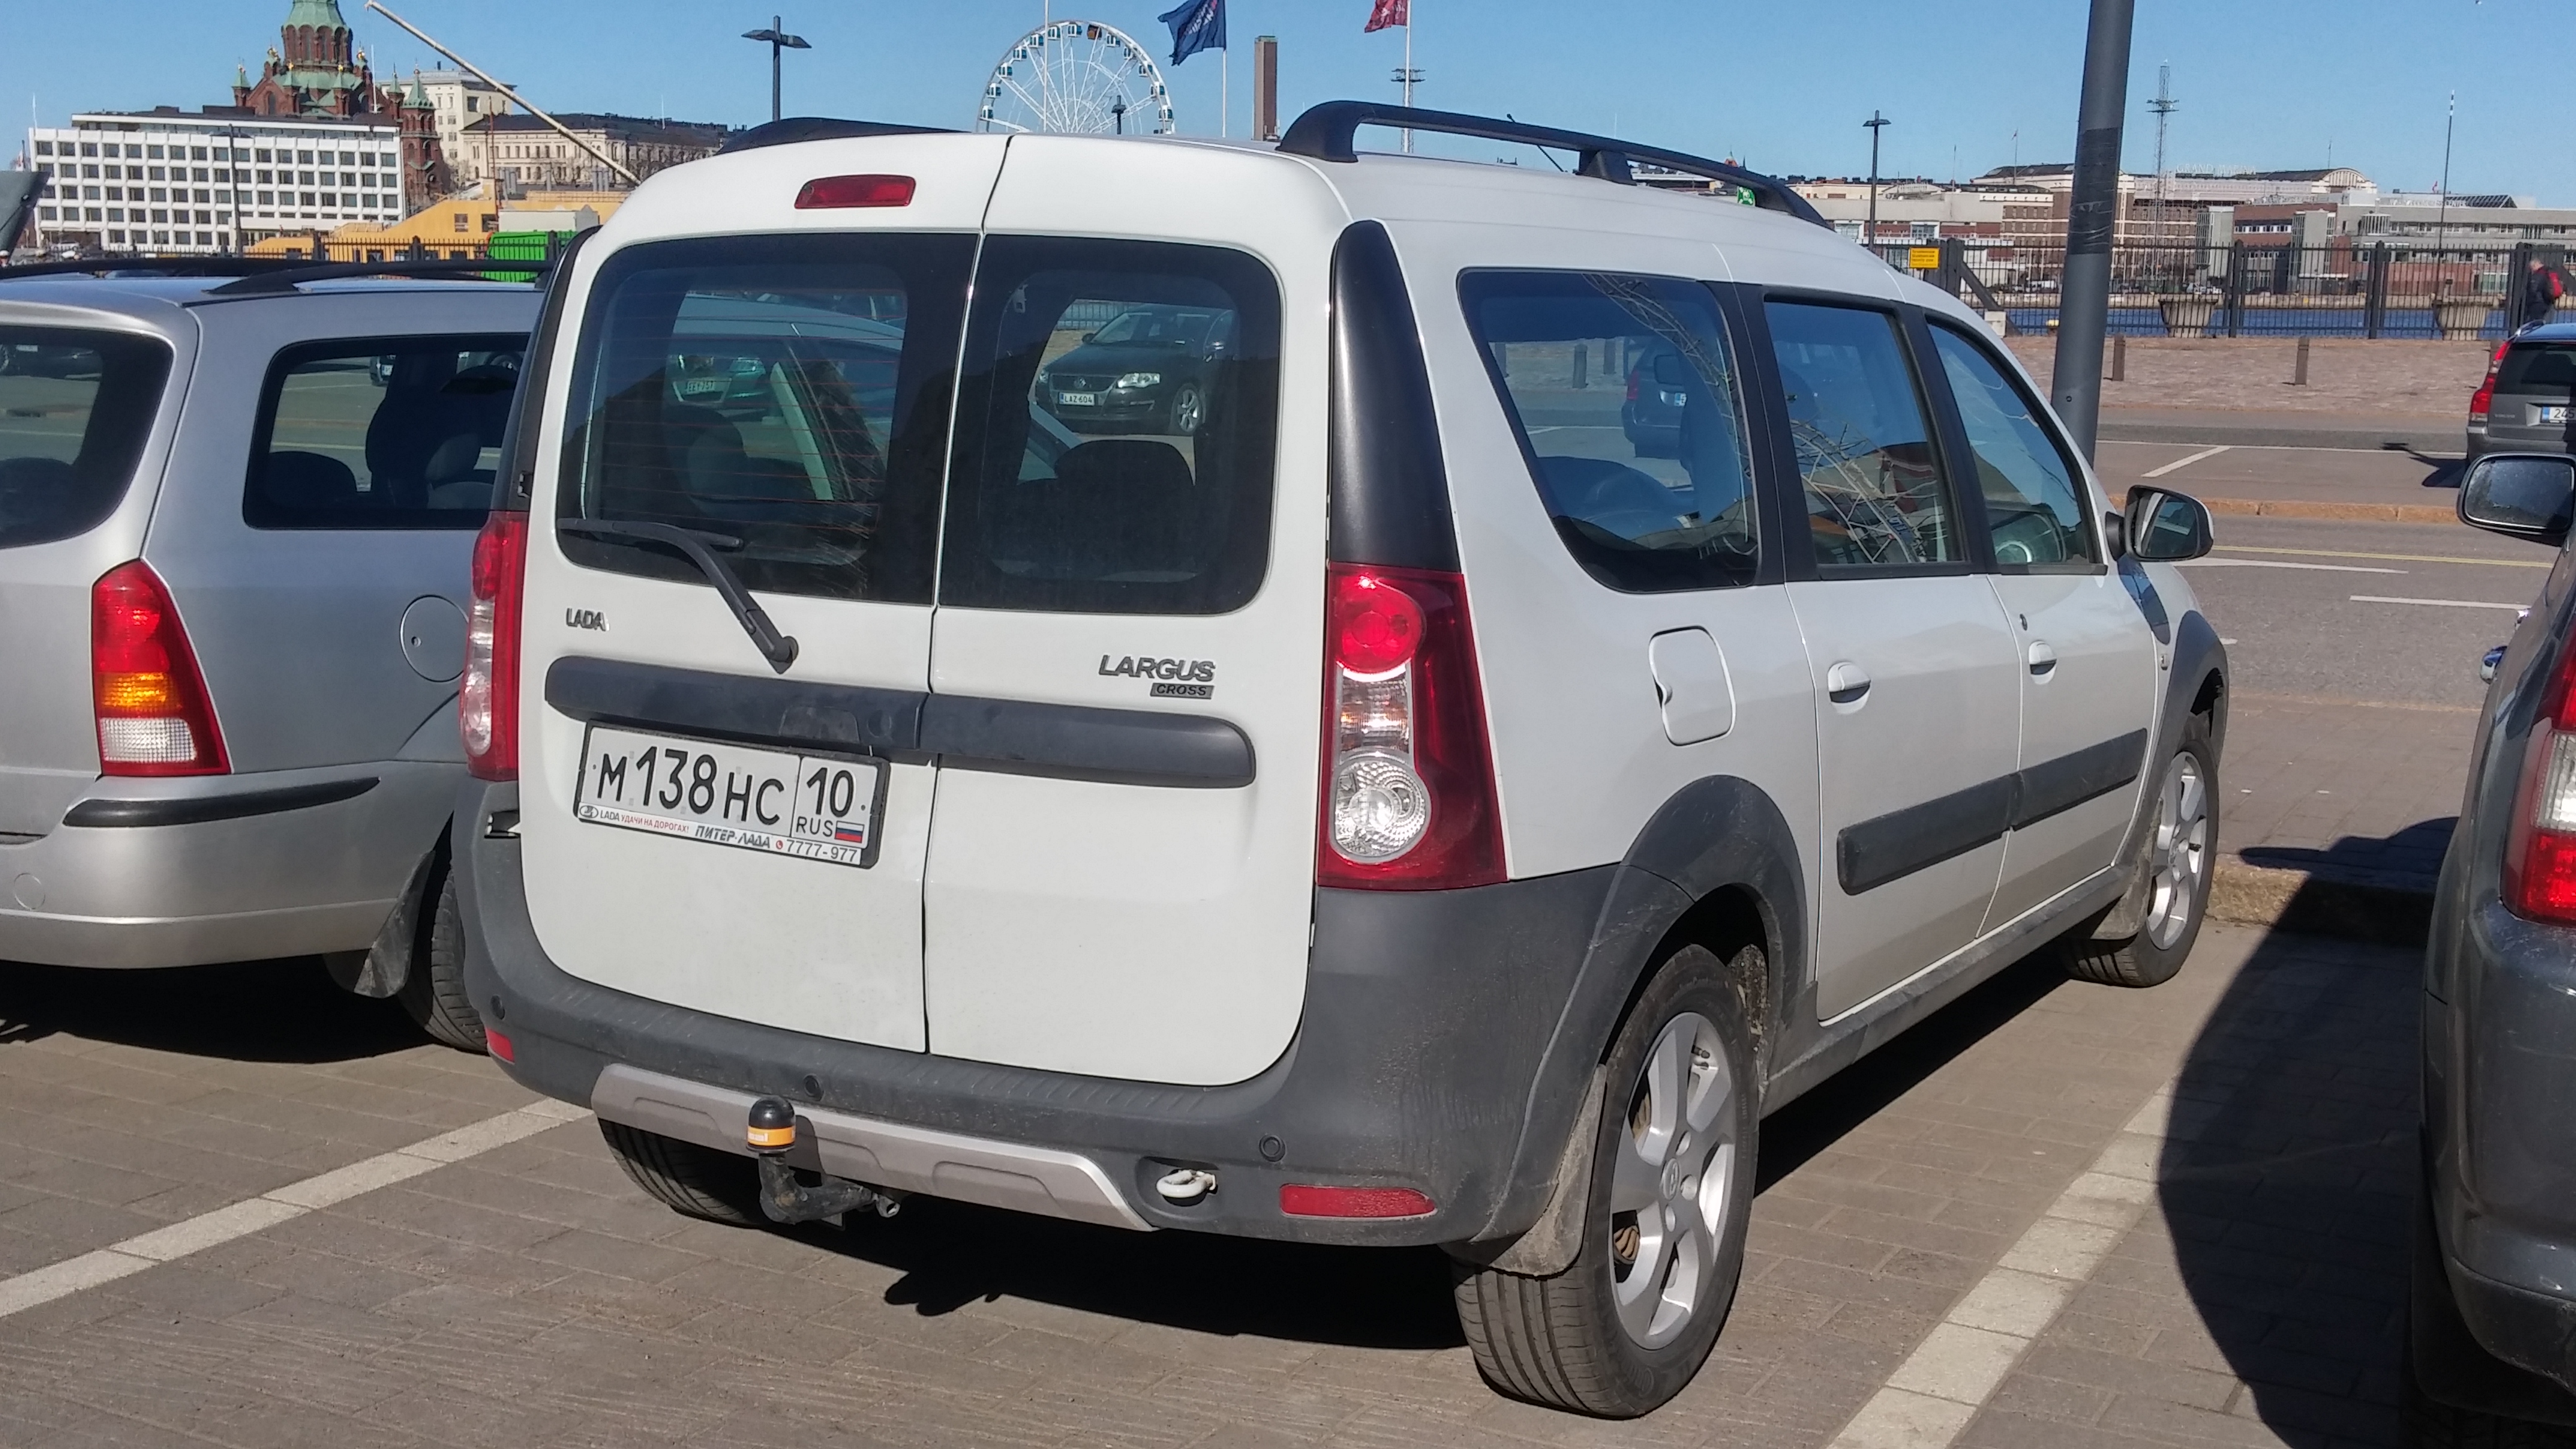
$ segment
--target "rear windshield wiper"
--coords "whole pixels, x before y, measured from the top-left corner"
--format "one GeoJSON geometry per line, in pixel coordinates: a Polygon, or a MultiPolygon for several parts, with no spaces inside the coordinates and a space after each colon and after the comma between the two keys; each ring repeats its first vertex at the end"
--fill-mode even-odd
{"type": "Polygon", "coordinates": [[[599,539],[660,544],[680,553],[711,583],[776,673],[785,673],[799,655],[799,645],[794,637],[783,635],[716,550],[735,551],[745,546],[742,539],[731,535],[652,522],[571,518],[558,520],[558,531],[599,539]]]}

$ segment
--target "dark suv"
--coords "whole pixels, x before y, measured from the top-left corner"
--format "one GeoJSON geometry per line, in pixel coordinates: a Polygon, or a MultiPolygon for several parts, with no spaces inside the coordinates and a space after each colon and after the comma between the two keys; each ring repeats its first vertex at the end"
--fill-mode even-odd
{"type": "MultiPolygon", "coordinates": [[[[2562,546],[2550,576],[2498,661],[2470,765],[2467,798],[2442,870],[2430,936],[2423,1017],[2423,1167],[2410,1312],[2409,1413],[2418,1443],[2433,1445],[2568,1443],[2531,1425],[2576,1426],[2576,1162],[2576,1119],[2565,1110],[2576,1084],[2576,832],[2576,569],[2562,546]]],[[[2469,465],[2458,506],[2465,523],[2561,547],[2576,497],[2576,461],[2562,455],[2494,455],[2469,465]]]]}
{"type": "Polygon", "coordinates": [[[2499,345],[2491,359],[2487,375],[2470,403],[2465,452],[2470,462],[2495,453],[2564,452],[2571,393],[2576,395],[2576,324],[2550,324],[2531,329],[2499,345]]]}

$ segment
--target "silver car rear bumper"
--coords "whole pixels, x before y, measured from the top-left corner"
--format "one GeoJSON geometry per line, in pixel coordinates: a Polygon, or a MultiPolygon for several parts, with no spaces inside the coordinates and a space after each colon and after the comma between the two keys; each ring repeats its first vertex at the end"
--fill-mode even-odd
{"type": "Polygon", "coordinates": [[[371,944],[420,860],[440,839],[462,770],[454,764],[381,761],[364,765],[222,777],[102,780],[46,835],[0,843],[0,960],[83,967],[166,967],[362,949],[371,944]]]}

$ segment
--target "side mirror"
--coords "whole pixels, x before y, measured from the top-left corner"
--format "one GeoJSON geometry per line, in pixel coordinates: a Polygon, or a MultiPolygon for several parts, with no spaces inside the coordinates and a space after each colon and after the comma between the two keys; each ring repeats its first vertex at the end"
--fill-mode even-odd
{"type": "Polygon", "coordinates": [[[2109,558],[2115,560],[2127,555],[2125,516],[2118,512],[2106,512],[2102,517],[2109,558]]]}
{"type": "Polygon", "coordinates": [[[2462,522],[2488,531],[2557,547],[2565,543],[2576,508],[2576,459],[2564,454],[2495,454],[2480,459],[2469,467],[2462,484],[2456,510],[2462,522]]]}
{"type": "Polygon", "coordinates": [[[1096,340],[1097,331],[1081,333],[1081,343],[1087,345],[1092,343],[1096,340]]]}
{"type": "Polygon", "coordinates": [[[2205,505],[2188,495],[2155,488],[2134,488],[2128,495],[2122,532],[2129,551],[2141,561],[2174,562],[2198,558],[2210,553],[2213,541],[2211,518],[2205,505]]]}

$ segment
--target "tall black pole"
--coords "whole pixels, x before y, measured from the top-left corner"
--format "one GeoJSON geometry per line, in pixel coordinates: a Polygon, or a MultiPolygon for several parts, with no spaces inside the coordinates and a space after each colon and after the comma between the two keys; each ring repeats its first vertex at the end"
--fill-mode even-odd
{"type": "MultiPolygon", "coordinates": [[[[771,41],[772,55],[772,122],[781,120],[781,58],[783,46],[778,38],[771,41]]],[[[783,16],[773,16],[772,36],[783,37],[783,16]]]]}
{"type": "Polygon", "coordinates": [[[2118,194],[2134,0],[2092,0],[2072,180],[2066,260],[2061,283],[2060,325],[2054,364],[2053,405],[2089,459],[2095,450],[2118,194]]]}
{"type": "Polygon", "coordinates": [[[1872,132],[1872,154],[1870,171],[1867,227],[1865,245],[1877,255],[1877,240],[1876,236],[1881,134],[1884,127],[1893,123],[1874,109],[1872,118],[1862,124],[1872,132]]]}

